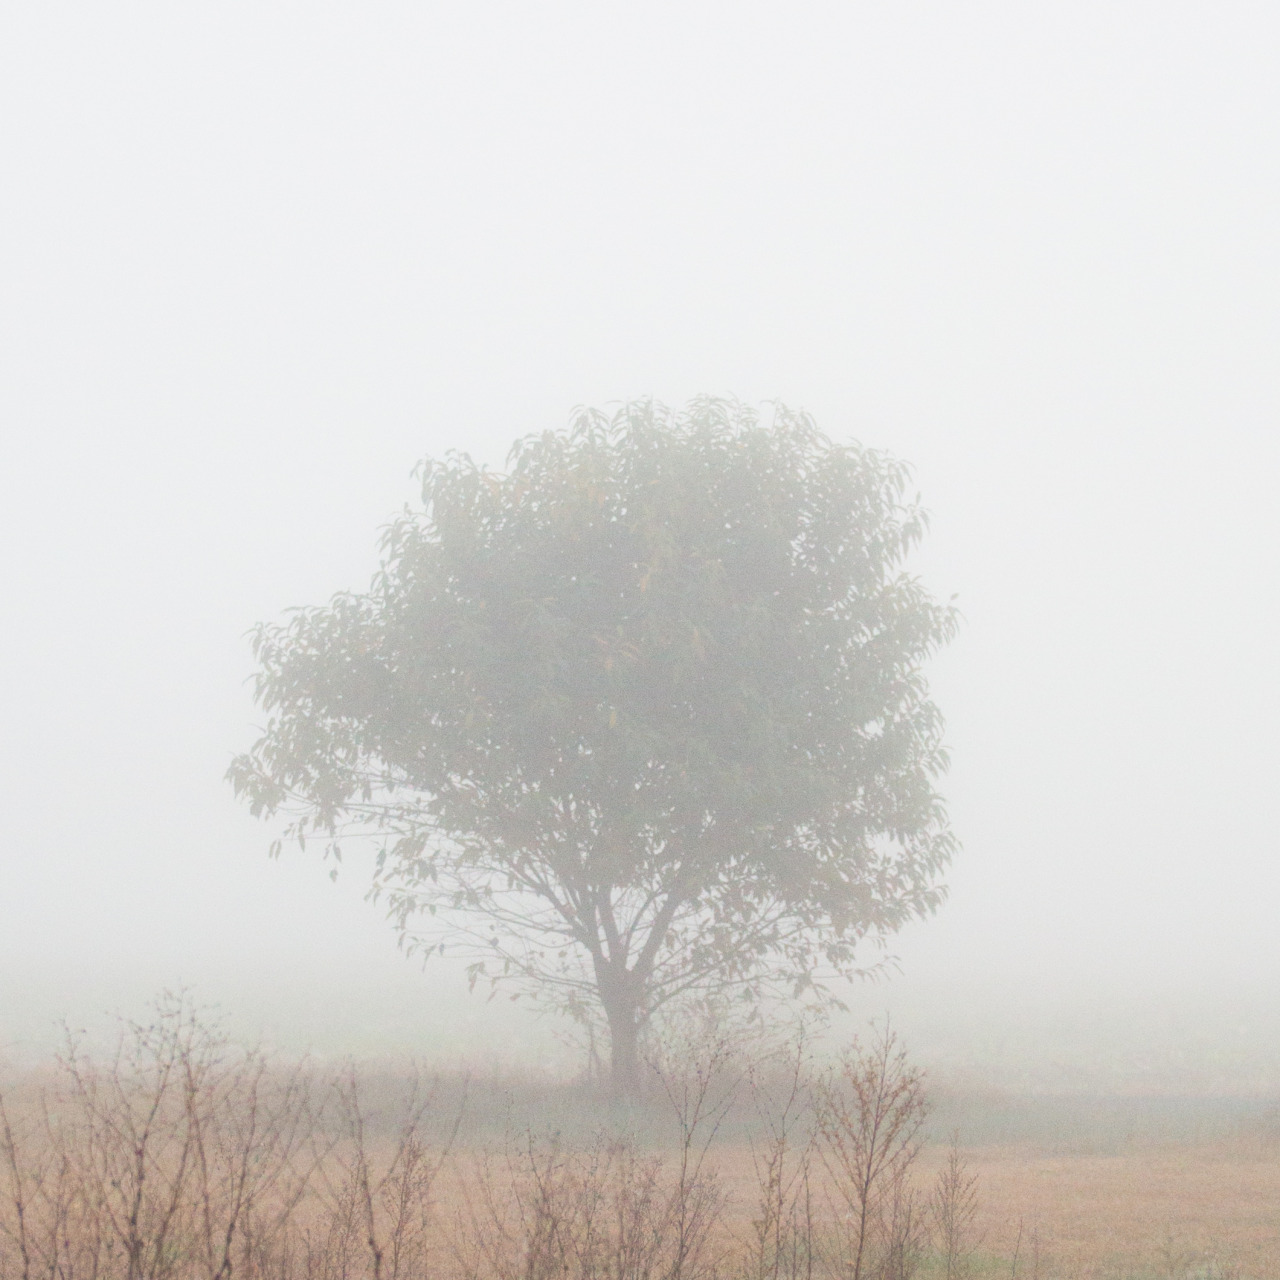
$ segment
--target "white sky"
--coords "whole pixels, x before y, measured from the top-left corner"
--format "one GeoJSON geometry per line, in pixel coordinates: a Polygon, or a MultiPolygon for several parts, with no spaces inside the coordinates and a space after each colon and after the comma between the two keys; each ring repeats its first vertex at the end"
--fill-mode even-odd
{"type": "Polygon", "coordinates": [[[1280,17],[1266,4],[486,4],[18,4],[0,12],[0,549],[4,612],[0,636],[0,1051],[36,1044],[53,1018],[136,1003],[179,980],[289,1040],[513,1054],[512,1028],[444,969],[424,979],[400,958],[357,865],[334,886],[310,858],[266,859],[271,830],[239,811],[221,774],[253,736],[247,628],[369,578],[377,528],[413,497],[413,462],[454,446],[497,461],[514,435],[564,422],[572,406],[651,393],[674,404],[701,390],[809,407],[825,428],[912,460],[935,526],[919,567],[941,595],[959,592],[966,629],[934,674],[956,761],[945,786],[964,848],[946,910],[899,945],[916,1008],[1047,998],[1179,1001],[1189,991],[1251,993],[1265,1032],[1280,1032],[1277,634],[1280,629],[1280,17]]]}

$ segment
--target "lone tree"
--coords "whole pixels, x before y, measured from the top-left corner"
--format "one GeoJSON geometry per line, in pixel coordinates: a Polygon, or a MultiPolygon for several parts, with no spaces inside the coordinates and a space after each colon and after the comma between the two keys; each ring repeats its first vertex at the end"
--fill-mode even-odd
{"type": "Polygon", "coordinates": [[[385,893],[404,940],[433,948],[450,938],[469,948],[471,978],[505,978],[585,1020],[604,1014],[616,1087],[635,1087],[639,1036],[656,1011],[681,995],[717,993],[752,999],[780,986],[829,996],[823,976],[856,974],[855,949],[936,908],[953,843],[934,780],[945,767],[940,718],[921,673],[922,661],[954,632],[955,610],[935,602],[902,564],[926,525],[920,508],[904,498],[907,468],[881,453],[828,440],[806,414],[778,409],[767,426],[740,404],[704,397],[677,414],[649,401],[577,413],[568,429],[519,439],[502,474],[458,454],[422,464],[422,504],[386,529],[381,568],[365,594],[345,594],[256,631],[256,697],[270,719],[254,749],[233,761],[228,777],[257,815],[289,814],[288,838],[322,840],[329,855],[354,831],[379,840],[374,893],[385,893]]]}

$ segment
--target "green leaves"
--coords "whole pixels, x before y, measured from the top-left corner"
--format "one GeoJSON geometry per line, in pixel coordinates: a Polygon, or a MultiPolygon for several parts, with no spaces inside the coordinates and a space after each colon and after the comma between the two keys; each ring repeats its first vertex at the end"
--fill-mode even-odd
{"type": "Polygon", "coordinates": [[[683,990],[756,985],[770,973],[807,986],[821,968],[851,971],[856,943],[933,909],[952,842],[933,782],[945,765],[940,721],[920,671],[925,659],[955,632],[955,609],[937,604],[902,566],[927,524],[917,504],[905,499],[908,469],[882,453],[829,441],[807,415],[779,408],[767,426],[736,402],[702,398],[677,414],[649,401],[577,413],[568,429],[519,439],[501,475],[460,454],[421,464],[422,507],[395,520],[382,537],[383,563],[367,594],[343,596],[255,633],[258,702],[271,715],[264,737],[229,770],[235,788],[257,813],[293,812],[296,831],[365,829],[388,835],[378,874],[403,929],[434,908],[492,957],[491,924],[504,967],[572,1008],[608,974],[625,975],[640,1018],[683,990]]]}

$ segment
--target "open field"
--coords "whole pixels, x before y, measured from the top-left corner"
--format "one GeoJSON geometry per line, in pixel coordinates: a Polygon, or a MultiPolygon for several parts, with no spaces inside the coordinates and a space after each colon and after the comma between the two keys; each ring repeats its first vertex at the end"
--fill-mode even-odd
{"type": "Polygon", "coordinates": [[[927,1097],[924,1079],[887,1035],[822,1068],[795,1054],[754,1064],[719,1045],[656,1069],[644,1099],[623,1104],[586,1085],[524,1079],[417,1078],[403,1072],[347,1069],[329,1074],[236,1048],[177,1003],[124,1034],[113,1057],[69,1051],[50,1068],[6,1081],[0,1111],[0,1280],[240,1280],[736,1280],[956,1280],[980,1276],[1198,1279],[1280,1277],[1280,1148],[1273,1110],[1261,1099],[927,1097]]]}
{"type": "MultiPolygon", "coordinates": [[[[1280,1150],[1262,1150],[1235,1143],[1206,1146],[1141,1147],[1118,1155],[1047,1155],[1033,1147],[966,1147],[964,1157],[979,1180],[978,1234],[983,1242],[982,1254],[991,1269],[1009,1276],[1015,1249],[1019,1249],[1018,1276],[1032,1276],[1038,1267],[1042,1276],[1202,1275],[1213,1269],[1261,1277],[1280,1276],[1280,1150]]],[[[938,1147],[924,1150],[918,1172],[927,1184],[944,1156],[938,1147]]]]}
{"type": "MultiPolygon", "coordinates": [[[[1121,1155],[1046,1155],[1031,1147],[975,1147],[962,1150],[968,1166],[978,1176],[979,1200],[970,1273],[1006,1277],[1095,1277],[1099,1278],[1280,1277],[1280,1150],[1249,1149],[1245,1143],[1136,1149],[1121,1155]]],[[[709,1163],[727,1196],[718,1229],[729,1273],[741,1274],[759,1211],[759,1189],[751,1146],[726,1146],[712,1151],[709,1163]]],[[[443,1222],[465,1204],[469,1194],[464,1184],[480,1153],[461,1149],[442,1172],[438,1204],[443,1222]]],[[[935,1145],[924,1148],[917,1166],[918,1186],[927,1190],[947,1156],[946,1148],[935,1145]]],[[[919,1265],[922,1277],[938,1273],[937,1262],[926,1254],[919,1265]]],[[[659,1153],[670,1166],[678,1153],[659,1153]]]]}

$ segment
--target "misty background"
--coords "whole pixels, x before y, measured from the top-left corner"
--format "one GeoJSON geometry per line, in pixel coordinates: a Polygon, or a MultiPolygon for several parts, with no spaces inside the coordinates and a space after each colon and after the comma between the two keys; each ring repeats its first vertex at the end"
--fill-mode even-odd
{"type": "Polygon", "coordinates": [[[677,406],[698,391],[808,408],[828,434],[886,448],[913,463],[933,529],[915,567],[941,598],[958,592],[965,629],[930,672],[954,754],[944,788],[963,848],[943,911],[895,940],[902,976],[851,991],[850,1026],[889,1010],[921,1057],[945,1075],[1011,1087],[1247,1091],[1280,1087],[1280,839],[1277,835],[1280,568],[1280,17],[1266,4],[1012,4],[967,4],[6,5],[0,17],[0,568],[4,585],[0,653],[0,1057],[39,1058],[57,1041],[56,1020],[139,1013],[160,987],[188,984],[238,1030],[288,1048],[540,1066],[570,1061],[551,1024],[468,992],[459,969],[404,960],[356,858],[333,884],[315,855],[265,856],[273,831],[238,807],[221,775],[261,722],[248,693],[250,625],[369,581],[378,529],[416,495],[409,471],[421,456],[457,447],[498,465],[514,436],[564,424],[572,407],[650,394],[677,406]]]}

